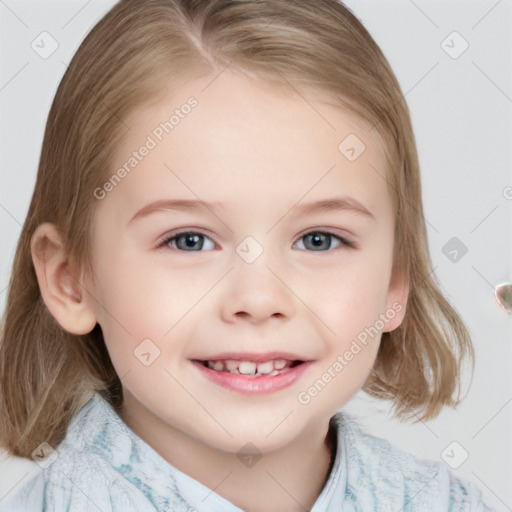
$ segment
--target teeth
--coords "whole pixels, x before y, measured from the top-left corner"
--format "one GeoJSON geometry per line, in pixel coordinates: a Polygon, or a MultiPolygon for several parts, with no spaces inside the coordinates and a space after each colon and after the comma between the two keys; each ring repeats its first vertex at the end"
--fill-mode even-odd
{"type": "Polygon", "coordinates": [[[286,365],[287,363],[286,361],[281,359],[282,360],[275,360],[274,363],[274,368],[277,370],[283,369],[286,365]]]}
{"type": "Polygon", "coordinates": [[[257,373],[262,374],[270,374],[274,369],[274,365],[273,361],[267,361],[269,362],[259,363],[257,366],[257,373]]]}
{"type": "Polygon", "coordinates": [[[224,370],[224,363],[221,361],[215,361],[211,363],[211,368],[218,371],[224,370]]]}
{"type": "Polygon", "coordinates": [[[278,360],[273,360],[257,363],[249,361],[227,360],[206,361],[206,366],[217,371],[225,371],[237,374],[250,375],[255,375],[259,376],[264,375],[269,375],[273,376],[288,371],[292,363],[291,361],[280,359],[278,360]]]}
{"type": "Polygon", "coordinates": [[[225,369],[232,372],[238,370],[238,362],[233,360],[227,360],[229,361],[225,361],[225,369]]]}
{"type": "Polygon", "coordinates": [[[256,374],[256,370],[257,366],[256,363],[242,361],[244,362],[240,362],[238,369],[239,373],[246,375],[252,375],[256,374]]]}

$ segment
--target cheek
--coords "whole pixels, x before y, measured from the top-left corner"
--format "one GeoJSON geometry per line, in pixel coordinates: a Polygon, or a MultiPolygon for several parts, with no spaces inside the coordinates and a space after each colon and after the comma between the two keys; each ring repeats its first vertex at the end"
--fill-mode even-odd
{"type": "Polygon", "coordinates": [[[204,296],[211,285],[208,279],[193,279],[190,272],[170,268],[162,258],[154,258],[147,262],[135,254],[115,253],[111,252],[109,258],[103,258],[96,268],[97,284],[95,292],[99,305],[99,318],[106,344],[113,361],[129,360],[133,355],[133,351],[146,339],[151,340],[164,356],[167,349],[176,349],[181,337],[176,334],[188,325],[198,301],[203,307],[206,300],[204,296]]]}
{"type": "Polygon", "coordinates": [[[111,254],[110,258],[98,265],[96,269],[97,283],[95,290],[100,305],[98,318],[108,349],[117,353],[130,352],[145,338],[153,339],[160,336],[171,327],[172,315],[167,318],[161,313],[167,309],[167,305],[162,303],[154,287],[152,280],[137,266],[125,258],[111,254]]]}
{"type": "Polygon", "coordinates": [[[345,267],[341,266],[338,270],[327,273],[317,284],[313,284],[314,295],[311,300],[312,304],[316,304],[319,309],[318,313],[328,326],[343,338],[356,335],[363,328],[374,323],[384,311],[386,300],[391,263],[384,260],[371,262],[369,258],[360,258],[345,267]]]}
{"type": "Polygon", "coordinates": [[[329,285],[329,292],[318,296],[316,304],[318,308],[315,313],[322,320],[316,324],[323,334],[324,348],[322,363],[307,384],[308,388],[303,390],[304,396],[298,398],[301,404],[314,400],[318,407],[327,409],[331,415],[352,398],[363,386],[375,362],[381,339],[382,325],[377,323],[384,312],[385,302],[385,289],[381,284],[378,271],[369,272],[367,268],[365,272],[357,273],[353,271],[346,274],[339,274],[339,281],[329,285]]]}

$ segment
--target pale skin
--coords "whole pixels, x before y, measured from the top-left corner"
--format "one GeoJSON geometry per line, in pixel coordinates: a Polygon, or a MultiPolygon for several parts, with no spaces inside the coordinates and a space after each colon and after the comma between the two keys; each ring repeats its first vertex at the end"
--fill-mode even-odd
{"type": "Polygon", "coordinates": [[[356,336],[397,303],[403,306],[381,331],[391,331],[401,325],[409,288],[399,272],[392,272],[394,218],[392,204],[384,181],[385,161],[380,140],[361,119],[326,104],[318,96],[299,97],[290,88],[280,91],[226,70],[211,83],[211,77],[193,79],[152,107],[139,110],[128,122],[131,128],[115,156],[114,173],[169,114],[193,95],[199,103],[95,208],[93,246],[95,280],[80,283],[53,224],[40,225],[32,240],[35,255],[35,240],[46,236],[51,258],[33,258],[44,302],[63,328],[75,334],[88,333],[99,322],[115,368],[123,383],[124,405],[122,417],[129,427],[170,463],[242,509],[253,512],[310,510],[322,489],[331,463],[327,437],[329,419],[362,387],[376,358],[381,335],[375,337],[307,404],[299,403],[298,394],[311,386],[346,351],[356,336]],[[289,351],[313,362],[293,386],[261,396],[247,396],[221,387],[204,378],[191,363],[191,359],[206,359],[223,352],[264,352],[289,351]],[[161,198],[222,202],[218,210],[163,210],[130,221],[141,208],[161,198]],[[341,196],[359,202],[371,216],[350,209],[297,213],[295,206],[341,196]],[[355,133],[367,148],[353,163],[338,150],[341,140],[355,133]],[[178,239],[158,248],[161,239],[178,231],[204,235],[190,251],[177,248],[178,239]],[[150,339],[161,352],[151,365],[145,367],[132,353],[144,339],[150,339]],[[264,455],[255,466],[245,467],[235,455],[249,441],[264,455]],[[249,264],[235,250],[250,235],[264,251],[249,264]],[[306,234],[330,232],[315,249],[306,234]],[[354,243],[356,248],[346,247],[337,236],[354,243]]]}

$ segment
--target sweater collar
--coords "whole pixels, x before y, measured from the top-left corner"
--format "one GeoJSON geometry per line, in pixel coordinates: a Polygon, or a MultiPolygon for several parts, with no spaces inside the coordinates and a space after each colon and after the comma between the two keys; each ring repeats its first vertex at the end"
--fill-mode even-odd
{"type": "MultiPolygon", "coordinates": [[[[72,420],[65,441],[71,444],[73,449],[96,454],[100,456],[117,472],[147,497],[155,506],[155,510],[205,510],[217,512],[243,512],[241,509],[191,477],[177,469],[168,462],[126,425],[109,402],[102,397],[99,393],[95,393],[92,397],[72,420]]],[[[342,434],[345,420],[340,411],[330,420],[330,428],[334,429],[336,441],[334,460],[323,488],[310,512],[330,512],[341,510],[344,497],[347,477],[345,451],[345,438],[342,434]]]]}

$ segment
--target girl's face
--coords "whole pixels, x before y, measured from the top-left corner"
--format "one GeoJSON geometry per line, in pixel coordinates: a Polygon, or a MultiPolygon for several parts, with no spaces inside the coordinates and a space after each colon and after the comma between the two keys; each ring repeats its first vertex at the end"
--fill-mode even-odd
{"type": "Polygon", "coordinates": [[[93,243],[95,282],[87,284],[110,356],[123,385],[129,416],[140,431],[165,428],[214,448],[234,452],[250,441],[263,453],[288,444],[312,428],[327,425],[329,418],[363,386],[375,360],[382,332],[396,329],[405,313],[406,285],[396,276],[391,277],[394,215],[385,179],[385,159],[376,132],[356,117],[322,103],[318,97],[298,95],[291,88],[281,91],[227,71],[214,78],[195,79],[151,108],[142,110],[125,122],[130,128],[115,158],[111,182],[93,192],[97,198],[93,243]],[[258,370],[267,376],[237,374],[237,367],[243,374],[258,370]]]}

